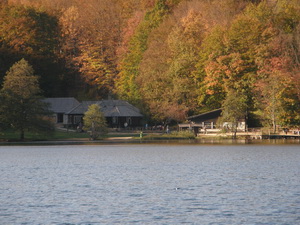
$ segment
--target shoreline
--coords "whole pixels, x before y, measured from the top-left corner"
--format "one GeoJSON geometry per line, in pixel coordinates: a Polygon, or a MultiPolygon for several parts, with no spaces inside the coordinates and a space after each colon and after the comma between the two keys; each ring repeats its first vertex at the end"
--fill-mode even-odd
{"type": "Polygon", "coordinates": [[[155,144],[168,145],[172,144],[183,145],[257,145],[261,144],[264,145],[282,145],[286,144],[299,145],[300,143],[300,139],[245,139],[247,138],[239,139],[224,138],[214,137],[206,137],[204,138],[198,137],[194,139],[147,139],[143,139],[128,137],[112,137],[100,140],[78,139],[54,140],[26,141],[20,142],[14,141],[0,142],[0,146],[26,146],[30,145],[35,146],[51,145],[55,146],[68,145],[110,145],[133,144],[155,144]]]}
{"type": "MultiPolygon", "coordinates": [[[[28,138],[24,141],[20,141],[17,139],[7,138],[0,139],[0,146],[19,145],[80,145],[122,144],[170,144],[168,143],[177,144],[267,144],[281,144],[283,143],[300,144],[300,135],[291,133],[286,134],[282,133],[278,134],[264,134],[261,132],[237,132],[235,140],[232,133],[198,133],[196,137],[192,135],[178,134],[168,134],[161,132],[148,132],[140,133],[136,131],[132,132],[126,132],[111,132],[106,136],[98,140],[92,140],[87,136],[78,136],[79,132],[73,135],[73,132],[71,136],[64,135],[56,137],[45,137],[40,139],[36,138],[28,138]]],[[[64,134],[70,133],[68,132],[64,134]]]]}

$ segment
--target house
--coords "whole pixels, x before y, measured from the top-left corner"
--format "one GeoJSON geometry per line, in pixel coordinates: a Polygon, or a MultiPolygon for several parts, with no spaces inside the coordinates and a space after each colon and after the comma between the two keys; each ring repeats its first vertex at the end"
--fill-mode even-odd
{"type": "MultiPolygon", "coordinates": [[[[226,127],[230,128],[232,123],[228,122],[224,122],[220,128],[217,123],[219,118],[221,117],[222,109],[217,109],[212,111],[211,111],[201,114],[188,117],[187,119],[189,123],[181,124],[179,124],[179,129],[181,130],[188,129],[193,130],[196,134],[202,131],[205,132],[215,132],[221,130],[219,129],[223,127],[227,128],[226,127]]],[[[238,123],[238,125],[237,129],[243,131],[245,131],[246,127],[246,124],[245,119],[241,119],[238,123]]]]}
{"type": "Polygon", "coordinates": [[[205,127],[209,129],[213,129],[216,128],[217,122],[220,117],[221,117],[222,109],[215,109],[217,110],[210,111],[202,114],[196,115],[189,117],[188,116],[188,120],[195,124],[201,124],[201,127],[205,127]]]}
{"type": "Polygon", "coordinates": [[[137,108],[125,101],[121,100],[103,100],[101,101],[84,101],[72,109],[68,112],[66,114],[68,118],[68,125],[75,126],[81,123],[83,120],[84,113],[87,111],[89,106],[93,104],[98,104],[105,117],[107,121],[108,127],[113,128],[120,128],[135,127],[142,126],[142,122],[143,116],[140,112],[138,108],[137,108]]]}
{"type": "Polygon", "coordinates": [[[66,97],[64,98],[47,98],[43,100],[45,102],[49,104],[49,109],[54,113],[53,117],[56,124],[67,124],[67,123],[68,117],[67,119],[66,113],[70,111],[72,109],[80,104],[81,103],[74,98],[72,97],[66,97]]]}

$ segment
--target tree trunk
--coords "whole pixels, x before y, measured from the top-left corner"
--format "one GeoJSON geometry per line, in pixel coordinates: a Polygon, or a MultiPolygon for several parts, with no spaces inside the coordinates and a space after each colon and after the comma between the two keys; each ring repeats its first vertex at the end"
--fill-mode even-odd
{"type": "Polygon", "coordinates": [[[233,137],[231,138],[236,139],[237,135],[237,130],[236,126],[234,127],[233,128],[233,137]]]}
{"type": "Polygon", "coordinates": [[[275,117],[274,115],[272,120],[274,121],[272,121],[273,127],[273,132],[275,135],[276,131],[276,122],[275,117]]]}
{"type": "Polygon", "coordinates": [[[237,135],[236,136],[237,132],[238,131],[234,130],[233,137],[233,139],[236,139],[237,135]]]}
{"type": "Polygon", "coordinates": [[[231,126],[232,132],[232,139],[236,139],[237,135],[236,136],[237,132],[237,122],[235,121],[233,122],[232,123],[232,128],[231,126]]]}

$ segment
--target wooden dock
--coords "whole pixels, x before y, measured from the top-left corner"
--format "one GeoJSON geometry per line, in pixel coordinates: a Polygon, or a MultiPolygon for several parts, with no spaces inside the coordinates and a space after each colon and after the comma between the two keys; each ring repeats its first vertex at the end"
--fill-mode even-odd
{"type": "MultiPolygon", "coordinates": [[[[257,132],[237,132],[236,136],[238,137],[242,137],[246,139],[300,139],[300,136],[297,132],[297,134],[291,133],[291,132],[287,134],[283,133],[275,134],[266,134],[261,132],[255,131],[257,132]]],[[[233,135],[231,132],[223,133],[213,130],[216,132],[209,131],[211,132],[203,133],[198,133],[197,136],[200,137],[210,137],[208,136],[215,137],[229,137],[233,135]]]]}

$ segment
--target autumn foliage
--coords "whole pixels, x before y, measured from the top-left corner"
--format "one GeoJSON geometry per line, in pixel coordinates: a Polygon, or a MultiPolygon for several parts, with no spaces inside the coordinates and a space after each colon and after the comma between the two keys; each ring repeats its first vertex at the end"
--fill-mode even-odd
{"type": "Polygon", "coordinates": [[[300,121],[300,0],[279,0],[275,1],[251,0],[130,0],[21,0],[8,0],[0,4],[0,83],[5,73],[14,63],[22,58],[26,58],[41,77],[41,86],[46,96],[74,96],[80,99],[93,98],[103,99],[111,96],[127,100],[140,107],[149,118],[158,121],[183,121],[187,116],[226,106],[233,93],[240,93],[247,106],[245,110],[247,119],[252,116],[259,119],[260,125],[273,126],[298,126],[300,121]]]}

